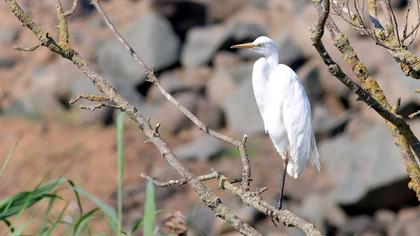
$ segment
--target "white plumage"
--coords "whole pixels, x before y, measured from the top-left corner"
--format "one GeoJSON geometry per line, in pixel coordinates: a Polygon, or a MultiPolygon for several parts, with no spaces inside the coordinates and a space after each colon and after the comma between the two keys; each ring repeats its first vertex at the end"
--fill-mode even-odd
{"type": "Polygon", "coordinates": [[[317,149],[311,122],[311,110],[309,101],[303,86],[295,72],[291,68],[286,65],[279,63],[278,49],[273,40],[265,36],[261,36],[251,43],[241,44],[233,46],[233,48],[248,48],[264,56],[256,61],[253,68],[252,81],[255,98],[264,122],[265,129],[272,141],[276,149],[283,159],[288,160],[287,169],[287,173],[294,178],[297,178],[302,172],[309,158],[313,165],[318,171],[320,170],[319,155],[317,149]]]}

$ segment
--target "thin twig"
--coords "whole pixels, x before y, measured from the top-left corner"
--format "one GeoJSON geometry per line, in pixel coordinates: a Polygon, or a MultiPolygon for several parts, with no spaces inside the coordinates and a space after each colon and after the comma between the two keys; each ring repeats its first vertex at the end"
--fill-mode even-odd
{"type": "MultiPolygon", "coordinates": [[[[160,187],[168,187],[176,185],[176,186],[180,186],[188,183],[188,180],[185,179],[171,180],[165,182],[161,182],[153,178],[142,173],[141,176],[141,177],[151,181],[156,185],[160,187]]],[[[205,175],[197,176],[196,178],[201,181],[205,181],[214,179],[218,178],[220,174],[214,170],[212,168],[212,173],[205,175]]]]}
{"type": "Polygon", "coordinates": [[[416,116],[420,114],[420,110],[417,111],[413,113],[408,116],[411,120],[412,119],[416,116]]]}
{"type": "Polygon", "coordinates": [[[78,0],[73,0],[73,3],[71,9],[70,9],[65,12],[64,11],[64,16],[67,17],[72,15],[77,10],[78,4],[78,0]]]}
{"type": "Polygon", "coordinates": [[[42,43],[39,43],[29,48],[24,48],[17,46],[14,47],[14,49],[18,51],[33,52],[37,50],[38,48],[42,46],[42,43]]]}

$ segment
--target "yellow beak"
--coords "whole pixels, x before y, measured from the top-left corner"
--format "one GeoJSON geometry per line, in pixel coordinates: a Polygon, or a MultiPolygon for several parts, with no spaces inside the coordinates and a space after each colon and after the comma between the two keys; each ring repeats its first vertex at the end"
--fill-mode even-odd
{"type": "Polygon", "coordinates": [[[245,43],[243,44],[239,44],[231,46],[231,48],[247,48],[247,49],[256,47],[257,46],[252,43],[245,43]]]}

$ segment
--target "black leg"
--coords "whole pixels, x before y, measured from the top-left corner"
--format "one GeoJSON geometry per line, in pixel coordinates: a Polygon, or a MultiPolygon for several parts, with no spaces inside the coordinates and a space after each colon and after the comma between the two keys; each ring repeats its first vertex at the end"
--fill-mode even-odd
{"type": "Polygon", "coordinates": [[[288,156],[284,161],[284,167],[282,175],[281,188],[280,196],[278,200],[277,207],[278,210],[282,209],[282,206],[284,194],[284,189],[286,178],[287,169],[288,161],[289,161],[288,156]]]}

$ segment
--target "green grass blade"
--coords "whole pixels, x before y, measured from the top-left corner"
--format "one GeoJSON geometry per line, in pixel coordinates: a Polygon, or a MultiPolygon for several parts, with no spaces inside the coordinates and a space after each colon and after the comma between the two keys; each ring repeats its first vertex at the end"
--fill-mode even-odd
{"type": "Polygon", "coordinates": [[[0,169],[0,177],[1,177],[7,165],[10,160],[14,155],[16,149],[20,140],[20,138],[18,138],[18,139],[12,148],[7,155],[4,162],[3,163],[1,168],[0,169]]]}
{"type": "Polygon", "coordinates": [[[118,169],[117,176],[117,208],[118,216],[117,235],[120,235],[122,231],[122,221],[123,215],[122,211],[123,205],[123,185],[124,167],[125,163],[124,156],[124,143],[123,139],[124,121],[124,113],[120,112],[118,115],[117,120],[117,171],[118,169]]]}
{"type": "Polygon", "coordinates": [[[58,196],[52,193],[56,187],[66,181],[63,177],[49,182],[43,185],[36,187],[33,191],[27,192],[21,192],[14,195],[8,197],[0,201],[0,222],[12,216],[17,215],[19,216],[25,210],[43,199],[48,198],[58,198],[58,196]]]}
{"type": "Polygon", "coordinates": [[[48,230],[46,234],[48,236],[52,235],[52,234],[55,229],[62,221],[62,219],[67,208],[69,204],[69,203],[68,201],[60,212],[58,216],[54,222],[48,230]]]}
{"type": "Polygon", "coordinates": [[[80,215],[83,215],[83,209],[79,193],[75,190],[76,185],[74,183],[72,180],[68,180],[69,185],[71,186],[76,198],[77,203],[79,210],[80,215]]]}
{"type": "Polygon", "coordinates": [[[92,194],[78,187],[73,188],[81,195],[86,197],[96,204],[96,206],[101,209],[101,210],[105,215],[107,219],[110,226],[114,232],[116,234],[117,234],[117,230],[118,220],[117,215],[114,209],[102,201],[92,194]]]}
{"type": "Polygon", "coordinates": [[[48,219],[51,213],[51,211],[53,208],[55,202],[57,198],[50,198],[50,199],[48,203],[47,209],[43,217],[40,229],[38,235],[43,235],[47,232],[48,232],[49,227],[48,226],[48,219]]]}
{"type": "Polygon", "coordinates": [[[16,228],[12,235],[13,236],[21,236],[26,228],[31,224],[34,223],[34,220],[29,220],[31,221],[27,221],[22,224],[18,227],[16,228]]]}
{"type": "Polygon", "coordinates": [[[73,236],[79,236],[84,228],[84,226],[95,216],[93,215],[99,211],[99,208],[96,208],[90,211],[85,214],[81,215],[74,225],[73,228],[73,236]]]}
{"type": "Polygon", "coordinates": [[[146,200],[144,216],[143,223],[143,235],[146,236],[152,236],[154,231],[155,225],[156,212],[155,201],[154,184],[150,181],[148,181],[146,189],[146,200]]]}
{"type": "Polygon", "coordinates": [[[131,234],[138,230],[141,226],[142,228],[143,223],[143,219],[140,219],[136,221],[136,222],[131,228],[130,232],[131,234]]]}

